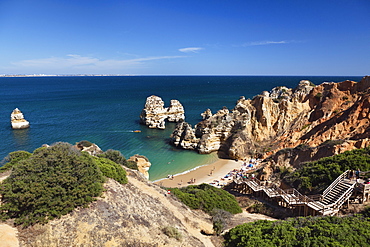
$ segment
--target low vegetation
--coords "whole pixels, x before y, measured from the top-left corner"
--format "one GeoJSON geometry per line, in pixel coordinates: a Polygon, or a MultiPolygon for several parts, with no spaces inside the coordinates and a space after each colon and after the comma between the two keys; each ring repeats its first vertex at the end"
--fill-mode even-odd
{"type": "Polygon", "coordinates": [[[210,214],[214,209],[221,209],[234,214],[243,212],[242,211],[235,198],[235,197],[226,191],[207,184],[202,184],[200,185],[191,185],[186,187],[178,188],[172,188],[171,193],[188,206],[193,209],[200,209],[210,214]]]}
{"type": "Polygon", "coordinates": [[[171,226],[167,226],[162,228],[162,232],[166,235],[171,238],[175,238],[176,240],[180,241],[182,240],[182,236],[180,232],[179,232],[177,228],[171,226]]]}
{"type": "Polygon", "coordinates": [[[229,212],[221,209],[215,209],[211,211],[213,226],[214,233],[219,236],[225,229],[227,226],[232,216],[233,215],[229,212]]]}
{"type": "Polygon", "coordinates": [[[27,159],[32,155],[31,153],[24,151],[16,151],[9,153],[9,154],[4,160],[3,162],[5,163],[4,165],[0,167],[0,173],[9,170],[16,164],[22,160],[27,159]]]}
{"type": "Polygon", "coordinates": [[[320,193],[324,190],[341,174],[347,170],[355,170],[359,169],[362,171],[370,171],[370,147],[362,149],[357,149],[349,151],[333,156],[320,159],[320,160],[303,164],[302,167],[291,173],[284,174],[284,181],[305,194],[315,194],[320,193]]]}
{"type": "Polygon", "coordinates": [[[270,246],[340,246],[369,246],[370,242],[370,218],[368,218],[368,210],[364,214],[354,215],[356,216],[338,217],[329,216],[325,217],[306,217],[292,218],[282,221],[272,221],[262,220],[251,223],[240,225],[232,229],[224,235],[226,247],[245,246],[251,247],[270,246]]]}
{"type": "Polygon", "coordinates": [[[121,165],[118,164],[106,158],[100,158],[94,157],[96,163],[98,167],[105,177],[111,178],[122,184],[127,184],[128,180],[127,179],[126,172],[121,165]]]}
{"type": "Polygon", "coordinates": [[[138,170],[137,164],[135,162],[129,161],[117,150],[114,150],[110,149],[108,150],[102,154],[99,154],[98,157],[105,158],[106,158],[118,164],[122,165],[131,169],[138,170]]]}
{"type": "Polygon", "coordinates": [[[0,208],[0,217],[2,220],[13,219],[16,225],[22,225],[26,227],[38,223],[46,223],[50,220],[61,216],[70,212],[77,207],[86,206],[102,193],[103,189],[104,176],[114,179],[123,184],[127,183],[126,173],[122,166],[108,159],[99,157],[94,157],[85,152],[81,152],[68,143],[58,143],[50,147],[36,149],[32,154],[22,151],[10,153],[9,158],[9,162],[5,165],[6,169],[11,169],[11,175],[0,184],[0,194],[2,201],[0,208]]]}

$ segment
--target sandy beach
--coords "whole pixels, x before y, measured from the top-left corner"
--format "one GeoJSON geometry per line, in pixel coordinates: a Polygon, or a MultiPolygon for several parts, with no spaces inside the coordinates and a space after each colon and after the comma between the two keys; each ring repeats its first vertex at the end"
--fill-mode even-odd
{"type": "Polygon", "coordinates": [[[180,187],[187,186],[191,184],[195,185],[205,183],[210,183],[217,179],[221,183],[225,183],[229,180],[220,180],[227,174],[231,171],[235,169],[239,169],[243,166],[243,161],[239,161],[223,159],[218,159],[217,161],[211,164],[202,166],[196,169],[180,175],[176,175],[172,178],[167,178],[154,182],[155,184],[166,187],[180,187]],[[195,178],[195,182],[191,183],[191,179],[194,181],[195,178]]]}

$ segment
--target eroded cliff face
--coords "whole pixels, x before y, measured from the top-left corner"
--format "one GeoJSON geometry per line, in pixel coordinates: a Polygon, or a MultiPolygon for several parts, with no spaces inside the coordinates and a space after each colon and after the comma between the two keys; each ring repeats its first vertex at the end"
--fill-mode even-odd
{"type": "Polygon", "coordinates": [[[146,246],[213,246],[210,237],[201,234],[201,230],[212,233],[212,226],[208,216],[202,212],[192,211],[171,196],[166,196],[164,190],[148,182],[134,171],[128,170],[129,183],[123,186],[110,178],[105,185],[106,191],[103,196],[86,208],[80,208],[67,215],[52,221],[45,225],[37,225],[24,229],[20,229],[18,237],[20,242],[20,246],[56,247],[73,246],[146,246]],[[167,226],[176,228],[182,237],[180,241],[165,235],[162,229],[167,226]]]}
{"type": "Polygon", "coordinates": [[[152,95],[146,99],[145,105],[140,115],[140,122],[146,125],[150,128],[165,129],[165,121],[173,122],[177,122],[184,121],[185,117],[184,113],[184,109],[181,103],[177,100],[170,100],[170,106],[167,108],[164,107],[164,102],[159,96],[152,95]]]}
{"type": "Polygon", "coordinates": [[[292,148],[302,144],[315,147],[329,140],[343,140],[349,143],[358,143],[349,146],[359,146],[367,144],[370,133],[369,115],[370,99],[370,77],[366,76],[359,82],[347,81],[336,83],[332,82],[314,86],[308,81],[301,81],[295,90],[284,87],[277,87],[268,92],[264,92],[256,96],[252,100],[241,97],[233,110],[223,109],[212,115],[209,110],[202,114],[204,120],[192,128],[186,123],[179,124],[171,136],[172,144],[178,147],[189,149],[194,149],[201,153],[208,153],[216,151],[222,156],[239,159],[257,155],[265,157],[283,148],[292,148]]]}
{"type": "Polygon", "coordinates": [[[139,155],[136,154],[136,155],[130,157],[127,161],[132,161],[136,163],[138,168],[138,171],[147,179],[149,179],[149,170],[151,166],[151,164],[150,162],[145,156],[139,155]]]}
{"type": "Polygon", "coordinates": [[[208,153],[216,151],[220,151],[232,158],[240,158],[248,156],[256,152],[259,147],[266,145],[279,136],[301,118],[308,114],[310,110],[309,102],[305,100],[305,96],[310,92],[313,87],[308,81],[301,81],[298,87],[294,89],[283,87],[274,88],[271,92],[263,92],[262,94],[255,96],[252,100],[241,97],[237,102],[235,108],[231,111],[225,108],[212,115],[207,111],[203,114],[204,120],[196,125],[194,129],[188,127],[184,129],[184,124],[179,124],[171,137],[173,145],[184,148],[193,147],[201,153],[208,153]]]}

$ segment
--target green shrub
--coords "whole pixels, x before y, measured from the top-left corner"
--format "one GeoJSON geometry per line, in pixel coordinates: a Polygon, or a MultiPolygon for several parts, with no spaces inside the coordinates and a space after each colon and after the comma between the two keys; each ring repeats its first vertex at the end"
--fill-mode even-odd
{"type": "Polygon", "coordinates": [[[15,165],[22,160],[28,159],[32,154],[28,152],[24,151],[14,151],[16,152],[11,152],[5,159],[6,164],[4,166],[0,167],[0,172],[3,172],[9,170],[15,165]]]}
{"type": "Polygon", "coordinates": [[[213,229],[215,233],[218,237],[227,226],[232,216],[233,215],[229,212],[221,209],[216,209],[216,208],[212,210],[211,215],[212,215],[213,229]]]}
{"type": "Polygon", "coordinates": [[[273,215],[272,208],[267,206],[266,204],[260,203],[256,203],[252,205],[246,210],[250,213],[255,213],[269,215],[273,215]]]}
{"type": "Polygon", "coordinates": [[[86,206],[102,193],[103,189],[102,184],[104,180],[102,174],[92,156],[80,152],[67,143],[59,143],[54,146],[40,150],[28,158],[20,161],[13,168],[11,175],[0,184],[0,194],[2,197],[2,203],[0,207],[0,215],[3,220],[13,218],[16,225],[28,226],[37,223],[47,223],[49,220],[71,212],[75,208],[81,206],[86,206]]]}
{"type": "Polygon", "coordinates": [[[348,246],[368,246],[370,243],[370,223],[369,218],[364,218],[362,215],[342,217],[305,217],[293,218],[282,221],[270,221],[262,220],[237,226],[225,234],[225,247],[238,246],[254,246],[258,247],[263,246],[348,246]]]}
{"type": "Polygon", "coordinates": [[[128,180],[127,179],[126,172],[121,165],[118,164],[106,158],[102,158],[94,157],[95,161],[103,175],[107,177],[111,178],[122,184],[127,184],[128,180]]]}
{"type": "MultiPolygon", "coordinates": [[[[125,166],[131,169],[138,170],[137,164],[135,162],[131,161],[127,161],[127,160],[118,150],[114,150],[110,149],[108,150],[102,154],[99,154],[98,157],[106,158],[118,164],[124,165],[125,166]]],[[[145,159],[147,159],[146,156],[145,159]]]]}
{"type": "MultiPolygon", "coordinates": [[[[301,192],[305,194],[313,194],[320,193],[326,189],[338,176],[347,170],[355,170],[359,169],[362,171],[370,171],[370,148],[368,147],[363,149],[357,149],[345,152],[334,156],[322,158],[317,161],[306,163],[302,165],[302,167],[291,173],[285,175],[283,179],[287,183],[301,192]]],[[[326,145],[331,145],[333,141],[329,141],[326,145]]]]}
{"type": "Polygon", "coordinates": [[[221,209],[229,212],[234,214],[243,212],[242,211],[235,198],[235,197],[226,191],[207,184],[203,184],[199,185],[191,185],[186,187],[178,188],[172,188],[171,193],[188,206],[193,209],[200,209],[208,213],[215,209],[221,209]]]}
{"type": "Polygon", "coordinates": [[[167,236],[171,238],[175,238],[176,240],[180,241],[182,240],[182,236],[180,232],[179,233],[178,229],[171,226],[167,226],[162,228],[162,232],[167,235],[167,236]]]}

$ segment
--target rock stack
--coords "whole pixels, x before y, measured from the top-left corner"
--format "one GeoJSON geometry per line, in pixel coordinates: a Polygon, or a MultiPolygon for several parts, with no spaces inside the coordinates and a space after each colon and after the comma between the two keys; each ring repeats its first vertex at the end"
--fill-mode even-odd
{"type": "Polygon", "coordinates": [[[23,129],[31,127],[28,121],[24,119],[23,113],[17,108],[15,108],[11,114],[11,125],[13,129],[23,129]]]}
{"type": "Polygon", "coordinates": [[[216,151],[227,157],[237,159],[253,156],[264,157],[284,148],[293,148],[303,144],[313,147],[319,146],[328,141],[339,140],[344,140],[345,144],[340,145],[342,151],[355,147],[370,145],[370,76],[366,76],[360,82],[346,81],[336,83],[332,82],[326,82],[316,86],[305,80],[300,82],[295,89],[284,87],[276,87],[269,92],[265,91],[251,99],[240,98],[233,110],[222,109],[213,115],[208,110],[202,114],[203,120],[193,128],[187,123],[178,124],[171,137],[171,142],[174,146],[185,149],[194,149],[201,153],[208,153],[216,151]]]}
{"type": "Polygon", "coordinates": [[[140,122],[146,125],[150,128],[165,129],[165,120],[172,122],[179,122],[184,121],[185,117],[184,113],[184,109],[181,103],[177,100],[171,100],[170,106],[167,108],[164,107],[164,101],[158,96],[153,95],[147,98],[145,106],[140,115],[140,122]]]}

